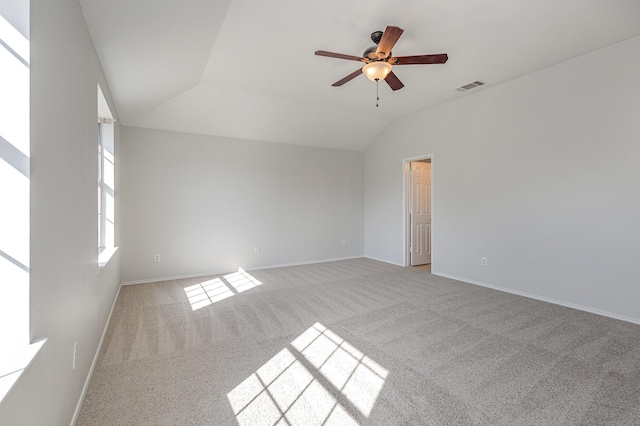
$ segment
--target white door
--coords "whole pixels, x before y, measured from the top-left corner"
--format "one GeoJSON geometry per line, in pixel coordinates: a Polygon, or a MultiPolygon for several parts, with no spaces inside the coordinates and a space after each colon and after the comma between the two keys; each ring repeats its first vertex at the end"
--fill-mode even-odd
{"type": "Polygon", "coordinates": [[[411,209],[410,213],[411,217],[411,266],[423,265],[431,263],[431,164],[424,162],[411,162],[411,209]]]}

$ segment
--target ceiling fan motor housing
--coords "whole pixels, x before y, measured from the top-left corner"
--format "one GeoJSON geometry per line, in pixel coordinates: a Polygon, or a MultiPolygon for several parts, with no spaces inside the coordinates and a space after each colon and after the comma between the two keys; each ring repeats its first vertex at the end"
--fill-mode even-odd
{"type": "Polygon", "coordinates": [[[390,51],[386,58],[379,58],[377,54],[377,44],[366,49],[363,53],[363,58],[367,59],[371,61],[378,61],[382,60],[385,61],[389,58],[391,57],[392,53],[390,51]]]}
{"type": "Polygon", "coordinates": [[[363,52],[363,58],[372,59],[370,60],[376,59],[376,57],[375,53],[377,49],[377,47],[378,46],[374,45],[369,47],[363,52]]]}

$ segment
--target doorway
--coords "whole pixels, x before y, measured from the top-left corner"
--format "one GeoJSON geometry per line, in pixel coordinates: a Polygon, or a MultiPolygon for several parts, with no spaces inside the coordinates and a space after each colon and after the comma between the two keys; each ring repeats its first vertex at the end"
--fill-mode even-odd
{"type": "Polygon", "coordinates": [[[432,260],[432,230],[431,209],[432,175],[431,171],[432,163],[432,156],[428,155],[404,160],[405,184],[404,198],[405,202],[405,266],[418,266],[430,268],[432,260]]]}

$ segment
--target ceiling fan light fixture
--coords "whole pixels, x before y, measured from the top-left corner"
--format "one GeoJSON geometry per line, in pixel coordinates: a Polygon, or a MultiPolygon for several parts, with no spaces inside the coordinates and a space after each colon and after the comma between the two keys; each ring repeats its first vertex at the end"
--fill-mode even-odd
{"type": "Polygon", "coordinates": [[[362,68],[362,72],[372,81],[380,80],[384,80],[391,71],[393,66],[387,62],[383,61],[375,61],[367,64],[362,68]]]}

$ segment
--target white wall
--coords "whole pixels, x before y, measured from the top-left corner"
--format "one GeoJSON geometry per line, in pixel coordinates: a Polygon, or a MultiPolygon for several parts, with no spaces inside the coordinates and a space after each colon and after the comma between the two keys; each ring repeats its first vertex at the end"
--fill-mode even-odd
{"type": "Polygon", "coordinates": [[[118,254],[100,273],[97,264],[97,85],[101,84],[106,96],[110,97],[77,0],[31,0],[31,237],[31,318],[30,333],[31,341],[46,338],[47,342],[0,406],[0,425],[67,425],[71,422],[120,282],[118,254]],[[73,345],[78,341],[78,368],[72,369],[73,345]]]}
{"type": "Polygon", "coordinates": [[[433,272],[579,306],[640,322],[640,261],[640,198],[638,191],[640,180],[640,97],[637,90],[637,80],[640,73],[640,38],[634,38],[503,84],[485,89],[394,122],[365,154],[365,255],[395,263],[403,264],[403,158],[433,153],[433,272]],[[481,256],[488,257],[488,267],[480,266],[481,256]]]}
{"type": "Polygon", "coordinates": [[[122,280],[126,282],[211,273],[286,264],[319,261],[363,255],[363,203],[363,153],[343,150],[325,149],[124,127],[122,166],[123,227],[122,280]],[[161,263],[153,263],[154,254],[161,254],[161,263]],[[260,254],[254,254],[254,246],[260,246],[260,254]],[[342,239],[347,240],[347,246],[341,246],[342,239]]]}

